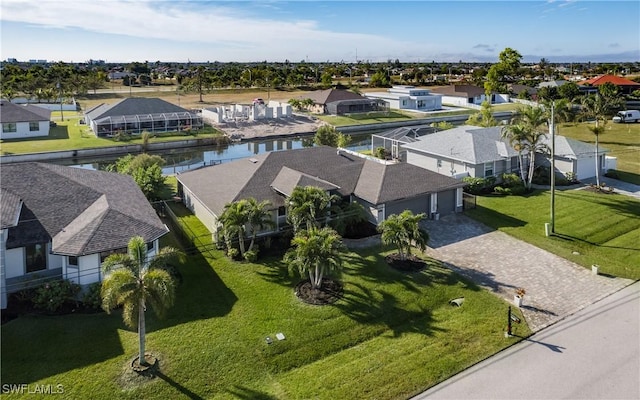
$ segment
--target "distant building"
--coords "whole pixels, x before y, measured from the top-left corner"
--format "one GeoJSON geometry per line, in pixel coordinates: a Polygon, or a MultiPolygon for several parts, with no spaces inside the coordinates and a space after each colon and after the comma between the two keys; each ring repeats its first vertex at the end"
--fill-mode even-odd
{"type": "Polygon", "coordinates": [[[429,89],[419,88],[408,85],[398,85],[391,88],[384,92],[370,92],[365,95],[371,99],[381,100],[387,103],[391,109],[425,111],[432,111],[442,109],[442,96],[438,94],[433,94],[429,89]]]}

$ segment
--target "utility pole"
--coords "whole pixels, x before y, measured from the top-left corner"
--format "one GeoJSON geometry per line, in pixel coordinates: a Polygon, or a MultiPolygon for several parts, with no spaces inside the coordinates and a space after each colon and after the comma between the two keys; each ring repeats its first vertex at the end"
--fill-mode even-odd
{"type": "Polygon", "coordinates": [[[550,129],[549,127],[551,138],[551,170],[550,174],[551,196],[551,201],[550,205],[551,211],[551,215],[550,230],[551,234],[555,234],[555,120],[554,110],[555,106],[555,101],[552,100],[551,104],[551,108],[550,129]]]}

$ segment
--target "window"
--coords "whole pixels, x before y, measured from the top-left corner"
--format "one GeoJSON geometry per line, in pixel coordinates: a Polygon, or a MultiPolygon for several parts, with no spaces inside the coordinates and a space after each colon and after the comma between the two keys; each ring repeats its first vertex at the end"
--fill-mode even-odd
{"type": "Polygon", "coordinates": [[[17,127],[16,123],[3,123],[3,131],[4,133],[8,133],[17,132],[17,127]]]}
{"type": "Polygon", "coordinates": [[[27,245],[25,248],[26,273],[29,273],[44,270],[47,268],[46,263],[46,243],[27,245]]]}
{"type": "Polygon", "coordinates": [[[68,260],[67,265],[70,266],[76,267],[79,265],[78,262],[78,257],[76,256],[68,256],[68,260]]]}
{"type": "Polygon", "coordinates": [[[127,252],[127,248],[121,248],[121,249],[106,251],[100,253],[100,263],[102,264],[109,255],[118,253],[121,254],[126,254],[127,252]]]}
{"type": "Polygon", "coordinates": [[[146,243],[147,252],[152,251],[154,248],[154,241],[153,241],[146,243]]]}
{"type": "Polygon", "coordinates": [[[31,132],[38,131],[40,130],[39,123],[40,122],[29,122],[29,129],[31,132]]]}
{"type": "Polygon", "coordinates": [[[284,206],[280,206],[279,208],[278,206],[278,216],[286,216],[286,208],[284,206]]]}
{"type": "Polygon", "coordinates": [[[489,162],[484,164],[484,177],[486,177],[493,176],[494,172],[493,168],[494,170],[493,162],[489,162]]]}

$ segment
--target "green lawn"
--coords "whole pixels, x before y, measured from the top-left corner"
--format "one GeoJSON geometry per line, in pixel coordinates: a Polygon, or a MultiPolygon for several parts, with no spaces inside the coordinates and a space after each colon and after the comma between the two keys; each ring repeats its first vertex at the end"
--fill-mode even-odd
{"type": "Polygon", "coordinates": [[[427,114],[423,113],[411,112],[407,110],[395,110],[387,112],[373,112],[338,116],[324,115],[313,115],[323,121],[335,126],[343,126],[362,125],[384,123],[403,121],[408,121],[414,119],[442,116],[465,115],[469,115],[474,111],[470,110],[446,111],[430,113],[427,114]]]}
{"type": "MultiPolygon", "coordinates": [[[[49,136],[35,139],[13,139],[0,141],[0,151],[2,155],[44,152],[117,146],[131,144],[138,144],[143,143],[139,136],[135,139],[124,141],[118,141],[112,138],[96,137],[86,125],[79,124],[80,116],[76,113],[64,112],[65,121],[57,121],[57,126],[51,128],[49,136]]],[[[198,138],[219,137],[222,133],[212,128],[208,127],[192,135],[174,132],[161,133],[150,139],[150,143],[198,138]]],[[[60,112],[52,112],[54,121],[59,117],[60,112]]]]}
{"type": "MultiPolygon", "coordinates": [[[[431,260],[427,269],[420,273],[404,274],[390,269],[382,259],[386,251],[376,248],[356,254],[348,252],[341,280],[344,284],[344,298],[330,306],[310,306],[297,300],[293,288],[301,278],[288,272],[276,257],[257,264],[230,262],[210,246],[210,235],[194,217],[183,212],[184,222],[195,235],[201,235],[201,253],[185,258],[179,266],[183,281],[178,290],[177,303],[165,320],[148,319],[147,348],[161,355],[161,377],[137,387],[121,377],[125,364],[134,357],[137,349],[137,334],[125,329],[119,314],[70,315],[57,317],[29,316],[20,318],[2,326],[2,383],[63,384],[66,398],[83,399],[141,398],[154,399],[180,398],[309,399],[402,399],[417,393],[519,340],[504,337],[507,303],[431,260]],[[267,345],[264,338],[280,332],[286,334],[286,340],[267,345]],[[459,308],[448,305],[449,300],[463,295],[467,301],[459,308]]],[[[525,325],[518,325],[516,334],[523,336],[531,334],[525,325]]]]}
{"type": "Polygon", "coordinates": [[[602,273],[636,280],[640,278],[640,200],[618,194],[601,194],[580,190],[556,191],[556,211],[555,226],[556,236],[545,237],[544,224],[550,222],[550,192],[537,190],[528,196],[477,196],[477,209],[465,211],[466,214],[486,224],[585,267],[598,264],[602,273]]]}
{"type": "MultiPolygon", "coordinates": [[[[640,184],[640,123],[619,124],[608,122],[605,127],[605,133],[599,136],[599,145],[604,148],[610,150],[609,156],[617,157],[617,168],[620,179],[631,183],[640,184]]],[[[593,126],[593,123],[577,123],[575,124],[562,124],[558,130],[559,134],[589,143],[595,143],[595,136],[588,128],[588,126],[593,126]]]]}

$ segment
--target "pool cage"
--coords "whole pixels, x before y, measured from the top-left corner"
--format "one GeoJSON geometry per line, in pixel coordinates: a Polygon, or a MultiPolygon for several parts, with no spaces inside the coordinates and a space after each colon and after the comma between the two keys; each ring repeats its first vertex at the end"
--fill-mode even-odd
{"type": "Polygon", "coordinates": [[[146,114],[127,115],[117,116],[110,116],[90,121],[91,127],[97,136],[112,136],[121,133],[136,135],[146,131],[151,133],[158,132],[167,132],[191,130],[197,130],[203,128],[204,124],[201,115],[185,111],[181,112],[146,114]]]}
{"type": "Polygon", "coordinates": [[[377,148],[382,147],[387,151],[391,159],[401,160],[405,161],[405,155],[406,151],[401,149],[401,145],[418,141],[419,137],[428,134],[436,132],[437,129],[428,125],[419,125],[415,126],[409,126],[401,127],[375,134],[372,134],[371,138],[372,152],[375,152],[377,148]]]}

